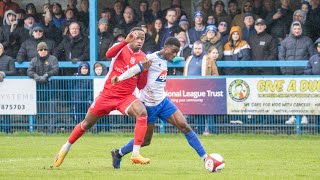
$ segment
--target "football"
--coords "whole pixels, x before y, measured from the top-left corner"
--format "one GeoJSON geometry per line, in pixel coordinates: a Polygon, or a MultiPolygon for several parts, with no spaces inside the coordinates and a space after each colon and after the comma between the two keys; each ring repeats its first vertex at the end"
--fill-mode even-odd
{"type": "Polygon", "coordinates": [[[208,156],[205,160],[205,168],[210,172],[217,172],[223,170],[225,166],[225,162],[223,157],[220,154],[214,153],[209,155],[208,156]]]}

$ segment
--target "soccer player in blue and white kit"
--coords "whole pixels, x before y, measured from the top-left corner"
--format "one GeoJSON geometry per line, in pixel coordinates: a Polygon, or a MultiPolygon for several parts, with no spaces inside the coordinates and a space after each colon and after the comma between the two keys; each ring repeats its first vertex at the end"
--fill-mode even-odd
{"type": "MultiPolygon", "coordinates": [[[[147,132],[142,146],[147,146],[150,144],[152,137],[155,123],[158,117],[163,121],[166,121],[172,124],[183,132],[188,142],[204,161],[207,156],[206,152],[196,134],[187,122],[182,113],[167,96],[165,90],[167,71],[167,61],[172,61],[173,59],[179,51],[180,43],[178,39],[173,37],[171,37],[166,40],[164,48],[161,50],[148,55],[146,60],[152,62],[148,70],[147,79],[147,83],[140,93],[140,99],[146,107],[148,116],[147,121],[147,132]]],[[[120,163],[123,156],[131,152],[133,149],[134,138],[120,149],[113,149],[111,152],[114,168],[120,168],[120,163]]],[[[125,80],[143,71],[141,64],[137,64],[118,77],[116,76],[112,77],[112,82],[115,83],[125,80]]]]}

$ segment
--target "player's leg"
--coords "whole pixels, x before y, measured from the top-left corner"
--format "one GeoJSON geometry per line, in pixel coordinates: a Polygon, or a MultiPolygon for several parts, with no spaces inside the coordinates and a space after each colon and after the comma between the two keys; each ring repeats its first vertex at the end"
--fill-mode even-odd
{"type": "Polygon", "coordinates": [[[76,125],[66,143],[64,144],[55,158],[55,160],[54,165],[57,167],[61,165],[65,157],[70,149],[71,145],[84,134],[86,130],[90,129],[102,116],[109,113],[112,106],[108,106],[110,105],[108,104],[113,104],[106,100],[107,97],[99,96],[98,96],[90,107],[83,121],[76,125]],[[110,103],[106,104],[105,102],[110,103]]]}
{"type": "MultiPolygon", "coordinates": [[[[131,139],[128,143],[119,149],[116,149],[116,148],[111,151],[112,159],[112,161],[113,167],[117,169],[120,168],[120,164],[122,159],[122,157],[131,152],[132,152],[134,144],[134,139],[131,139]]],[[[147,146],[151,143],[152,135],[153,137],[154,124],[148,124],[147,126],[147,130],[144,141],[142,145],[143,148],[143,146],[147,146]]]]}
{"type": "Polygon", "coordinates": [[[139,100],[132,94],[127,96],[126,96],[123,101],[120,102],[116,108],[117,109],[124,114],[137,117],[136,118],[136,123],[134,131],[134,143],[131,160],[134,163],[142,164],[146,164],[150,162],[150,159],[142,157],[139,152],[140,149],[142,144],[143,143],[147,128],[147,112],[145,107],[140,100],[139,100]]]}
{"type": "Polygon", "coordinates": [[[163,102],[164,102],[163,106],[161,110],[161,113],[159,113],[159,117],[161,120],[166,121],[172,124],[176,127],[183,132],[189,144],[193,147],[200,157],[204,160],[207,156],[207,155],[201,143],[196,134],[191,128],[190,126],[181,112],[168,97],[166,97],[163,102]]]}
{"type": "Polygon", "coordinates": [[[198,154],[204,161],[207,156],[206,152],[205,150],[196,134],[187,122],[180,110],[178,110],[173,114],[171,115],[167,121],[168,122],[172,124],[183,132],[189,144],[198,154]]]}
{"type": "Polygon", "coordinates": [[[54,165],[57,167],[61,165],[65,157],[69,151],[71,147],[72,144],[84,134],[86,130],[90,129],[101,117],[102,116],[97,116],[88,112],[87,113],[85,118],[83,121],[76,125],[67,141],[62,147],[59,152],[56,156],[54,165]]]}

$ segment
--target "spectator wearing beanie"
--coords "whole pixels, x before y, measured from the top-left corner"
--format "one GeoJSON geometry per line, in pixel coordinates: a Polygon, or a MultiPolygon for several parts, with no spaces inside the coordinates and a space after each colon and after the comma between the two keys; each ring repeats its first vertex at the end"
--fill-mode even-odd
{"type": "Polygon", "coordinates": [[[113,36],[109,31],[109,24],[107,20],[103,18],[101,18],[98,23],[98,60],[107,60],[105,54],[106,52],[109,48],[113,40],[113,36]]]}
{"type": "Polygon", "coordinates": [[[189,44],[193,44],[196,41],[200,40],[201,37],[205,32],[204,17],[202,11],[196,11],[194,14],[193,18],[194,22],[194,27],[190,28],[187,33],[188,40],[189,44]]]}
{"type": "Polygon", "coordinates": [[[187,18],[184,14],[183,17],[182,15],[179,22],[180,32],[182,32],[180,31],[187,32],[189,28],[189,23],[187,18]]]}
{"type": "Polygon", "coordinates": [[[17,54],[17,55],[16,59],[18,63],[22,63],[24,61],[29,61],[37,55],[37,45],[41,42],[45,42],[47,47],[48,53],[50,54],[56,46],[56,45],[55,41],[46,38],[44,33],[44,29],[42,25],[40,24],[35,24],[32,29],[31,32],[31,37],[21,44],[21,46],[17,54]]]}
{"type": "Polygon", "coordinates": [[[56,57],[49,54],[48,51],[48,47],[46,43],[44,42],[40,42],[37,46],[37,56],[32,59],[27,71],[27,75],[31,78],[32,78],[37,82],[43,84],[47,82],[49,77],[53,76],[54,75],[58,75],[59,68],[58,67],[58,61],[56,57]]]}
{"type": "Polygon", "coordinates": [[[216,47],[219,53],[218,60],[221,60],[223,56],[223,44],[221,42],[221,35],[218,31],[217,27],[213,24],[211,24],[206,27],[205,35],[204,33],[201,37],[201,41],[204,45],[206,52],[208,52],[209,48],[213,46],[216,47]]]}

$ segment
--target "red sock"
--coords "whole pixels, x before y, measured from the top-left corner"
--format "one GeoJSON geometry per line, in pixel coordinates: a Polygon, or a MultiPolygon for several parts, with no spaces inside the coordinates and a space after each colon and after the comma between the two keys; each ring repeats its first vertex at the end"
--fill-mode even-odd
{"type": "Polygon", "coordinates": [[[145,135],[147,130],[147,116],[145,115],[141,116],[138,116],[136,119],[136,123],[134,131],[134,145],[139,145],[141,146],[144,140],[145,135]]]}
{"type": "Polygon", "coordinates": [[[86,130],[84,129],[83,125],[84,121],[80,122],[80,123],[76,125],[71,134],[68,140],[69,143],[72,144],[84,134],[86,130]]]}

